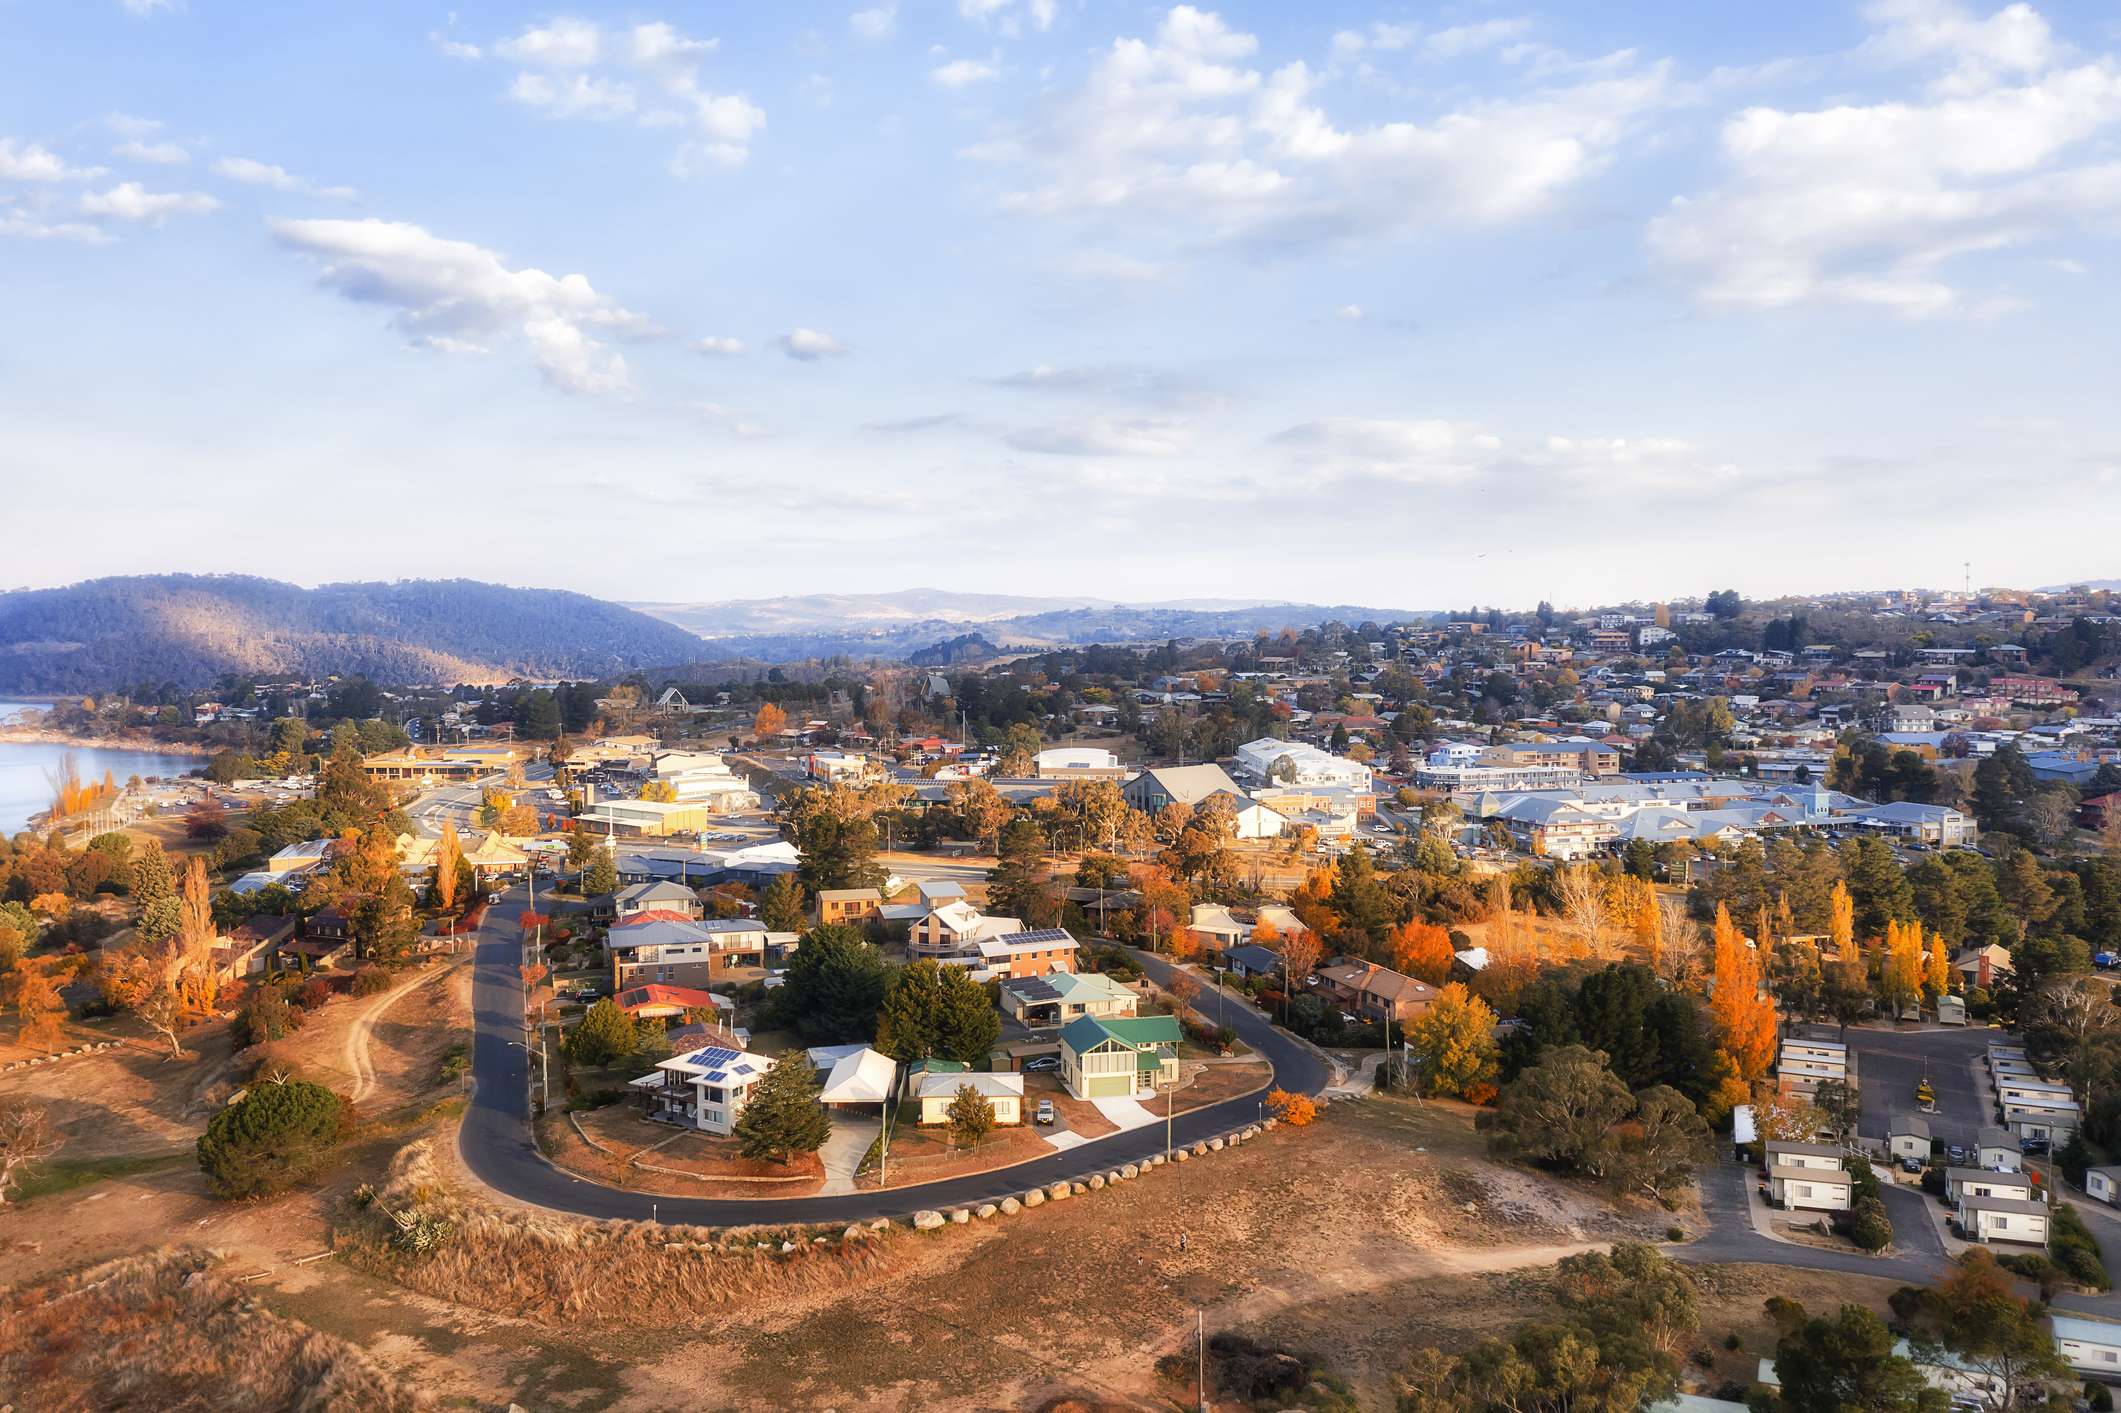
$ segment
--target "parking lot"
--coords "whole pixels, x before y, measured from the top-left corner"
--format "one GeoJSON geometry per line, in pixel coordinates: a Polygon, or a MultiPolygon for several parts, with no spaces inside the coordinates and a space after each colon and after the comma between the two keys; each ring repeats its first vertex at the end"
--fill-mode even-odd
{"type": "Polygon", "coordinates": [[[1859,1131],[1865,1137],[1882,1139],[1894,1114],[1921,1112],[1914,1097],[1918,1082],[1928,1077],[1936,1096],[1936,1112],[1927,1116],[1932,1136],[1947,1145],[1973,1146],[1980,1128],[1994,1121],[1978,1086],[1976,1071],[1988,1044],[2004,1033],[1990,1028],[1953,1028],[1895,1031],[1851,1028],[1846,1036],[1856,1062],[1862,1109],[1859,1131]]]}

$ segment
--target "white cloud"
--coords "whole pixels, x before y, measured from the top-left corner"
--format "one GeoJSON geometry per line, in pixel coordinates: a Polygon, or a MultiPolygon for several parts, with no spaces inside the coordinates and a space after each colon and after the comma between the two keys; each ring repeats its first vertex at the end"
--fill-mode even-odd
{"type": "Polygon", "coordinates": [[[805,327],[799,327],[775,341],[788,357],[799,361],[812,362],[845,355],[848,351],[840,341],[829,334],[805,327]]]}
{"type": "MultiPolygon", "coordinates": [[[[648,22],[608,34],[594,21],[564,16],[492,46],[495,53],[525,66],[509,87],[510,98],[561,119],[630,120],[644,128],[676,130],[684,135],[671,164],[683,176],[703,166],[734,167],[747,161],[751,142],[766,123],[764,111],[742,94],[717,93],[700,86],[699,64],[718,49],[718,39],[689,37],[667,22],[648,22]]],[[[476,47],[467,45],[465,57],[477,57],[476,47]]]]}
{"type": "Polygon", "coordinates": [[[1698,198],[1679,198],[1647,228],[1651,252],[1710,305],[1763,309],[1813,302],[1870,306],[1916,317],[1994,312],[2009,305],[1994,295],[1971,294],[1952,280],[1947,267],[1960,256],[2045,242],[2121,220],[2121,165],[2106,152],[2121,135],[2121,67],[2112,56],[2074,63],[2031,8],[2016,4],[1984,20],[1937,0],[1898,0],[1871,10],[1882,27],[1858,54],[1930,64],[1937,69],[1927,97],[1840,105],[1803,112],[1755,106],[1728,119],[1721,135],[1727,184],[1698,198]]]}
{"type": "Polygon", "coordinates": [[[652,321],[596,291],[582,274],[554,276],[536,268],[511,269],[498,253],[471,243],[438,237],[416,225],[372,219],[272,221],[269,228],[283,247],[321,260],[320,284],[350,300],[390,309],[392,325],[414,345],[444,352],[485,351],[490,341],[514,333],[525,341],[540,372],[553,385],[568,392],[619,395],[632,391],[625,360],[599,340],[601,336],[648,336],[657,332],[652,321]]]}
{"type": "Polygon", "coordinates": [[[104,174],[103,167],[76,167],[40,145],[0,136],[0,180],[40,183],[89,180],[104,174]]]}
{"type": "Polygon", "coordinates": [[[112,155],[125,160],[156,165],[175,166],[188,165],[191,154],[182,144],[171,141],[150,142],[137,140],[129,140],[116,145],[112,155]]]}
{"type": "Polygon", "coordinates": [[[1358,304],[1349,303],[1341,306],[1336,310],[1336,316],[1343,321],[1353,322],[1362,320],[1365,316],[1365,310],[1358,304]]]}
{"type": "Polygon", "coordinates": [[[1521,37],[1530,30],[1530,21],[1523,18],[1504,18],[1447,28],[1428,35],[1421,42],[1422,52],[1430,57],[1448,59],[1493,49],[1521,37]]]}
{"type": "Polygon", "coordinates": [[[483,57],[483,52],[478,45],[454,39],[442,32],[434,31],[429,33],[429,40],[439,52],[448,57],[466,61],[477,61],[483,57]]]}
{"type": "Polygon", "coordinates": [[[49,220],[39,215],[13,209],[0,202],[0,236],[34,240],[60,240],[92,245],[109,244],[111,238],[100,228],[91,223],[49,220]]]}
{"type": "Polygon", "coordinates": [[[1051,425],[1023,429],[1007,434],[1003,440],[1016,449],[1041,454],[1091,456],[1166,456],[1180,451],[1192,441],[1191,427],[1182,419],[1137,418],[1091,416],[1051,425]]]}
{"type": "Polygon", "coordinates": [[[898,9],[895,0],[874,7],[854,12],[849,16],[849,28],[856,37],[873,43],[888,37],[895,31],[898,9]]]}
{"type": "Polygon", "coordinates": [[[688,343],[687,347],[693,351],[716,356],[733,356],[743,354],[746,350],[745,344],[735,337],[717,336],[706,336],[688,343]]]}
{"type": "Polygon", "coordinates": [[[321,187],[277,165],[242,157],[216,159],[211,170],[217,175],[240,184],[263,187],[287,193],[305,193],[344,199],[354,196],[352,189],[344,187],[321,187]]]}
{"type": "Polygon", "coordinates": [[[1319,483],[1358,478],[1437,487],[1466,485],[1496,475],[1530,482],[1550,493],[1592,496],[1613,492],[1673,495],[1722,493],[1741,474],[1738,467],[1710,456],[1688,441],[1669,437],[1587,437],[1551,435],[1514,450],[1503,437],[1475,422],[1451,420],[1331,417],[1293,426],[1271,440],[1292,453],[1300,470],[1319,483]]]}
{"type": "Polygon", "coordinates": [[[131,14],[141,17],[149,17],[159,13],[177,13],[182,11],[184,7],[180,0],[121,0],[121,7],[131,14]]]}
{"type": "Polygon", "coordinates": [[[1169,265],[1116,252],[1095,250],[1078,250],[1064,253],[1053,262],[1053,267],[1062,274],[1082,279],[1110,281],[1120,283],[1142,283],[1163,279],[1172,273],[1169,265]]]}
{"type": "Polygon", "coordinates": [[[1299,424],[1279,434],[1273,441],[1295,451],[1300,464],[1315,476],[1326,479],[1355,476],[1421,484],[1448,483],[1464,480],[1492,468],[1502,450],[1501,440],[1474,424],[1437,419],[1374,419],[1335,417],[1299,424]]]}
{"type": "Polygon", "coordinates": [[[1050,29],[1057,16],[1057,0],[1029,0],[1028,13],[1035,29],[1039,31],[1045,31],[1050,29]]]}
{"type": "Polygon", "coordinates": [[[961,59],[931,68],[928,75],[931,82],[941,87],[954,89],[997,78],[1000,72],[993,64],[977,60],[961,59]]]}
{"type": "Polygon", "coordinates": [[[1011,0],[958,0],[958,11],[962,18],[977,21],[983,21],[995,14],[1009,7],[1011,0]]]}
{"type": "Polygon", "coordinates": [[[139,183],[125,182],[100,193],[88,193],[80,199],[80,209],[86,214],[151,225],[159,225],[172,215],[207,213],[217,209],[221,203],[205,193],[155,193],[146,191],[139,183]]]}
{"type": "Polygon", "coordinates": [[[1601,170],[1635,127],[1670,97],[1664,64],[1642,65],[1625,56],[1557,86],[1535,87],[1414,118],[1343,127],[1319,104],[1329,80],[1296,60],[1269,71],[1248,63],[1260,49],[1257,37],[1232,29],[1216,14],[1182,5],[1168,11],[1152,39],[1120,38],[1096,61],[1086,80],[1020,128],[967,154],[1028,169],[1034,180],[1005,195],[1003,206],[1019,213],[1133,227],[1176,241],[1220,240],[1274,246],[1392,235],[1440,224],[1491,225],[1539,212],[1601,170]]]}
{"type": "Polygon", "coordinates": [[[501,55],[521,63],[549,69],[581,68],[597,63],[603,51],[603,34],[594,22],[562,16],[543,27],[533,27],[514,37],[500,41],[495,47],[501,55]]]}

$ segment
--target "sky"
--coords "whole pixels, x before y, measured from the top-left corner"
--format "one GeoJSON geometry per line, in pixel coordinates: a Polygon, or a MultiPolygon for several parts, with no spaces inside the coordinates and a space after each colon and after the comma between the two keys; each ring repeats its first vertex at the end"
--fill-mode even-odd
{"type": "Polygon", "coordinates": [[[537,6],[222,0],[0,0],[0,488],[14,525],[0,588],[124,573],[247,572],[297,581],[462,576],[661,602],[931,587],[1140,600],[1209,596],[1433,608],[1961,583],[2031,585],[2121,574],[2121,13],[2110,4],[1778,3],[1143,5],[1051,0],[537,6]]]}

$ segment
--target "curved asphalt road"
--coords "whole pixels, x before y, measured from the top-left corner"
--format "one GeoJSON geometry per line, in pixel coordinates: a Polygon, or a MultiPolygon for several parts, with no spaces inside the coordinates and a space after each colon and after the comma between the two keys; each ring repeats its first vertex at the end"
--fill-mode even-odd
{"type": "MultiPolygon", "coordinates": [[[[528,899],[516,889],[488,911],[477,945],[474,991],[474,1094],[459,1133],[460,1156],[479,1181],[508,1196],[537,1206],[589,1216],[717,1226],[778,1222],[841,1223],[989,1202],[1059,1181],[1078,1181],[1166,1151],[1164,1126],[1152,1125],[1095,1140],[1041,1159],[990,1172],[911,1187],[822,1197],[743,1199],[651,1197],[574,1178],[551,1165],[534,1147],[528,1121],[530,1055],[520,1046],[523,1018],[518,919],[528,899]]],[[[1329,1079],[1327,1062],[1248,1006],[1232,1004],[1224,1017],[1245,1043],[1269,1062],[1276,1085],[1294,1092],[1317,1094],[1329,1079]]],[[[1229,1133],[1259,1119],[1263,1098],[1253,1094],[1180,1115],[1171,1124],[1171,1142],[1178,1147],[1229,1133]]],[[[1158,958],[1142,957],[1151,975],[1160,980],[1172,970],[1158,958]]]]}

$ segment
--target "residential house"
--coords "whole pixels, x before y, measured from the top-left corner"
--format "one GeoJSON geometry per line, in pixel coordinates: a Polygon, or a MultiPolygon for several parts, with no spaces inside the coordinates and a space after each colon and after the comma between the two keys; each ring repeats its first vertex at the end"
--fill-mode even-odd
{"type": "Polygon", "coordinates": [[[672,1019],[698,1012],[713,1014],[725,1009],[733,1009],[728,1002],[704,990],[658,983],[648,983],[619,991],[614,999],[618,1008],[636,1019],[672,1019]]]}
{"type": "Polygon", "coordinates": [[[763,966],[768,943],[764,923],[751,919],[692,920],[668,914],[645,915],[609,930],[603,945],[612,966],[615,992],[649,982],[683,986],[705,986],[722,979],[736,966],[763,966]]]}
{"type": "Polygon", "coordinates": [[[1318,971],[1319,988],[1327,1000],[1364,1020],[1389,1021],[1402,1026],[1426,1011],[1433,1004],[1438,992],[1434,986],[1377,964],[1344,958],[1318,971]]]}
{"type": "Polygon", "coordinates": [[[2049,1317],[2056,1354],[2074,1371],[2108,1385],[2121,1383],[2121,1325],[2077,1317],[2057,1314],[2049,1317]]]}
{"type": "Polygon", "coordinates": [[[1291,822],[1288,816],[1258,800],[1241,795],[1218,792],[1202,804],[1223,799],[1230,803],[1233,837],[1242,840],[1255,840],[1277,838],[1287,831],[1291,822]]]}
{"type": "Polygon", "coordinates": [[[1955,1221],[1964,1239],[1985,1244],[2000,1241],[2034,1245],[2044,1248],[2048,1241],[2049,1213],[2046,1204],[2036,1200],[1994,1196],[1967,1195],[1958,1201],[1955,1221]]]}
{"type": "Polygon", "coordinates": [[[978,941],[1022,931],[1022,922],[1016,918],[986,916],[970,903],[961,899],[933,909],[911,927],[908,939],[909,953],[914,959],[967,960],[976,955],[978,941]]]}
{"type": "Polygon", "coordinates": [[[1333,755],[1308,744],[1264,737],[1239,746],[1234,759],[1237,774],[1255,784],[1279,783],[1338,786],[1366,792],[1374,789],[1374,773],[1368,765],[1333,755]]]}
{"type": "Polygon", "coordinates": [[[1122,779],[1126,773],[1116,754],[1107,749],[1084,747],[1052,747],[1036,753],[1034,773],[1040,779],[1122,779]]]}
{"type": "Polygon", "coordinates": [[[1243,977],[1280,974],[1283,962],[1280,954],[1264,946],[1253,944],[1246,944],[1229,949],[1223,956],[1223,962],[1234,976],[1243,977]]]}
{"type": "Polygon", "coordinates": [[[632,1081],[630,1088],[645,1100],[649,1116],[724,1135],[731,1133],[756,1086],[777,1061],[763,1055],[717,1046],[684,1053],[659,1062],[653,1071],[632,1081]]]}
{"type": "Polygon", "coordinates": [[[1995,1126],[1984,1126],[1979,1131],[1977,1138],[1977,1161],[1980,1167],[1994,1171],[2018,1171],[2022,1165],[2022,1150],[2018,1139],[2010,1130],[1995,1126]]]}
{"type": "Polygon", "coordinates": [[[1842,1211],[1852,1206],[1852,1175],[1845,1171],[1843,1150],[1830,1144],[1770,1141],[1764,1145],[1770,1199],[1777,1205],[1791,1210],[1842,1211]]]}
{"type": "Polygon", "coordinates": [[[1809,1098],[1816,1094],[1820,1085],[1829,1081],[1850,1082],[1848,1046],[1843,1042],[1822,1038],[1804,1029],[1795,1029],[1783,1036],[1777,1063],[1778,1088],[1780,1092],[1809,1098]]]}
{"type": "Polygon", "coordinates": [[[919,1124],[934,1125],[948,1123],[948,1111],[963,1087],[971,1087],[989,1102],[997,1125],[1010,1126],[1022,1124],[1024,1116],[1024,1075],[1012,1072],[965,1071],[926,1074],[918,1080],[915,1093],[919,1106],[919,1124]]]}
{"type": "Polygon", "coordinates": [[[496,829],[487,833],[463,854],[464,863],[471,868],[476,879],[483,883],[498,877],[523,873],[530,867],[528,855],[505,839],[496,829]]]}
{"type": "Polygon", "coordinates": [[[822,889],[818,896],[820,925],[859,924],[880,915],[883,904],[881,892],[876,888],[822,889]]]}
{"type": "Polygon", "coordinates": [[[1207,951],[1219,953],[1242,944],[1251,935],[1251,925],[1236,919],[1224,905],[1211,903],[1192,904],[1188,929],[1207,951]]]}
{"type": "Polygon", "coordinates": [[[973,944],[984,971],[1011,979],[1021,979],[1074,971],[1078,943],[1065,929],[1041,929],[1008,933],[982,940],[973,944]]]}
{"type": "Polygon", "coordinates": [[[2024,1173],[2015,1171],[1999,1172],[1981,1168],[1952,1167],[1945,1171],[1945,1194],[1947,1201],[1956,1206],[1966,1197],[2004,1197],[2023,1201],[2032,1199],[2035,1191],[2031,1177],[2024,1173]]]}
{"type": "Polygon", "coordinates": [[[659,881],[639,884],[621,889],[613,898],[613,916],[622,924],[648,913],[666,913],[686,919],[697,920],[703,916],[703,905],[694,890],[675,883],[659,881]]]}
{"type": "Polygon", "coordinates": [[[2011,974],[2011,961],[2009,949],[1997,943],[1963,951],[1951,962],[1951,969],[1959,979],[1963,990],[1992,989],[1999,979],[2011,974]]]}
{"type": "Polygon", "coordinates": [[[2074,1101],[2051,1101],[2040,1099],[2026,1099],[2019,1101],[2004,1101],[2003,1106],[2003,1123],[2022,1139],[2044,1139],[2051,1144],[2064,1143],[2076,1130],[2080,1121],[2080,1110],[2074,1101]]]}
{"type": "Polygon", "coordinates": [[[2121,1167],[2106,1166],[2086,1168],[2084,1187],[2087,1196],[2110,1206],[2121,1205],[2121,1167]]]}
{"type": "Polygon", "coordinates": [[[1153,1094],[1160,1085],[1174,1084],[1178,1077],[1177,1048],[1183,1032],[1175,1015],[1122,1018],[1081,1017],[1060,1030],[1061,1077],[1070,1094],[1079,1099],[1116,1098],[1153,1094]]]}
{"type": "Polygon", "coordinates": [[[1100,1018],[1134,1016],[1138,1005],[1137,992],[1104,974],[1055,971],[1046,974],[1005,980],[999,987],[1000,1009],[1024,1026],[1037,1028],[1064,1025],[1086,1014],[1100,1018]]]}
{"type": "Polygon", "coordinates": [[[296,923],[294,916],[277,914],[256,914],[230,929],[217,940],[213,949],[214,964],[223,980],[236,980],[264,973],[271,968],[276,950],[293,939],[296,923]]]}
{"type": "Polygon", "coordinates": [[[1928,1121],[1919,1115],[1897,1114],[1890,1119],[1887,1131],[1887,1151],[1890,1158],[1896,1161],[1912,1158],[1926,1163],[1931,1153],[1932,1138],[1928,1121]]]}

